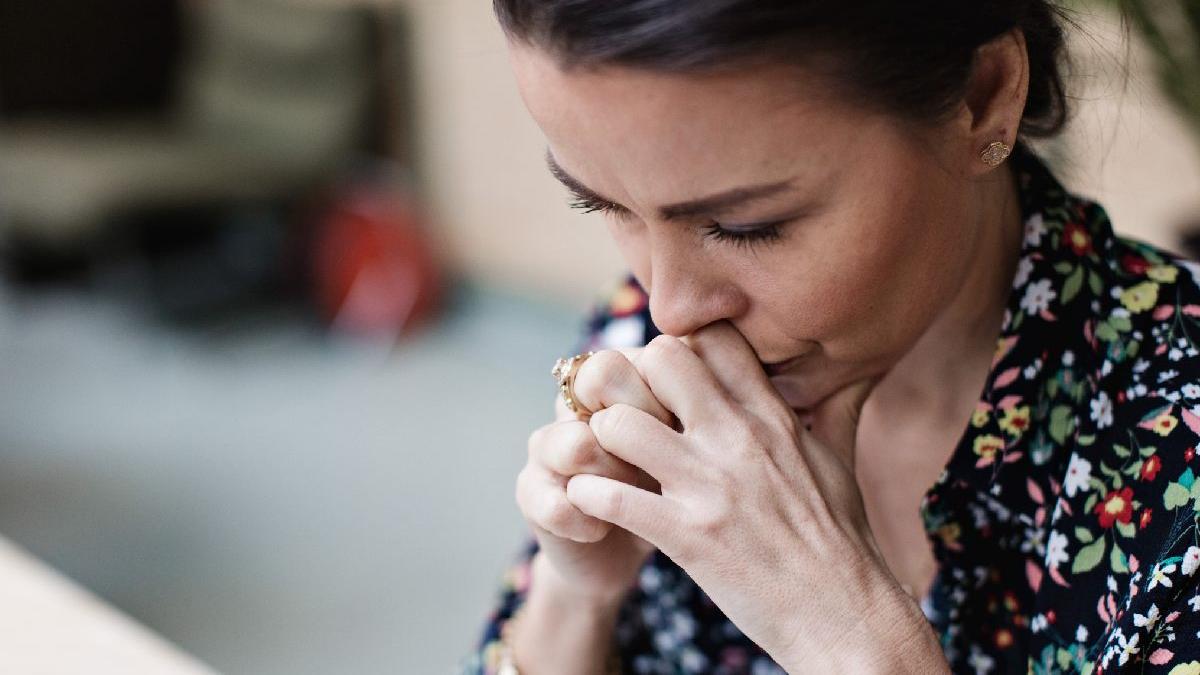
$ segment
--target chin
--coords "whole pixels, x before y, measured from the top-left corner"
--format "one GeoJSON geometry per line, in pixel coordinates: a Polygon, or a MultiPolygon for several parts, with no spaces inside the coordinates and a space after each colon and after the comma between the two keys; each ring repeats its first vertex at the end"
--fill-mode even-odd
{"type": "Polygon", "coordinates": [[[823,388],[795,375],[782,374],[770,378],[771,383],[788,405],[799,413],[812,409],[818,403],[827,395],[823,388]]]}

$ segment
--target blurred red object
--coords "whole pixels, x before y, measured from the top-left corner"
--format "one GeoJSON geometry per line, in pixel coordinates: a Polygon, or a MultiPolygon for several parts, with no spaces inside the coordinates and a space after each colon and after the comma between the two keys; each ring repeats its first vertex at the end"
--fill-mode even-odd
{"type": "Polygon", "coordinates": [[[323,316],[335,330],[366,337],[400,337],[433,316],[441,299],[441,275],[417,208],[411,199],[387,188],[359,185],[339,193],[329,211],[317,224],[313,251],[316,301],[323,316]]]}

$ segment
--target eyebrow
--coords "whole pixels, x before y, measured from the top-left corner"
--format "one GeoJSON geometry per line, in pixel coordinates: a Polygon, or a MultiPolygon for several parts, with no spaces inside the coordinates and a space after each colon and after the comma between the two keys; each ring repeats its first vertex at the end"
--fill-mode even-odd
{"type": "MultiPolygon", "coordinates": [[[[736,206],[775,195],[788,189],[794,185],[791,180],[751,186],[740,187],[697,199],[664,206],[658,209],[660,218],[667,221],[683,219],[700,215],[722,213],[736,206]]],[[[616,202],[601,195],[588,187],[565,171],[557,162],[551,152],[547,150],[546,161],[551,174],[573,193],[584,200],[616,205],[616,202]]]]}

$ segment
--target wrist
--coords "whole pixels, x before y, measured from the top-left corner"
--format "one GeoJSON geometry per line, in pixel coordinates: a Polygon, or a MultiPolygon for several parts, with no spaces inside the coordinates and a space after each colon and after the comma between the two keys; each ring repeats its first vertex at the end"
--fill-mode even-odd
{"type": "Polygon", "coordinates": [[[558,572],[543,553],[540,551],[534,555],[531,565],[531,599],[535,593],[546,601],[601,619],[615,618],[629,589],[598,590],[581,588],[560,576],[558,572]]]}
{"type": "Polygon", "coordinates": [[[540,675],[544,673],[583,675],[620,674],[619,657],[615,650],[614,634],[620,604],[596,601],[574,593],[554,572],[553,568],[535,555],[529,594],[524,603],[501,628],[498,672],[504,675],[540,675]]]}
{"type": "Polygon", "coordinates": [[[950,672],[940,645],[921,608],[905,591],[886,568],[871,569],[863,575],[864,583],[848,596],[854,598],[853,619],[838,635],[823,636],[817,640],[797,639],[779,662],[788,673],[817,672],[849,672],[870,674],[921,673],[941,674],[950,672]]]}

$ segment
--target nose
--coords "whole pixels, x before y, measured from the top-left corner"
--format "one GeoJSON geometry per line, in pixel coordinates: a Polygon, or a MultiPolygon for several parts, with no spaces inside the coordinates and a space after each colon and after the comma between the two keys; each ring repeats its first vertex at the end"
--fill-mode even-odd
{"type": "Polygon", "coordinates": [[[666,252],[652,260],[649,293],[649,307],[652,321],[661,332],[674,336],[688,335],[710,323],[723,319],[732,319],[738,314],[741,304],[736,286],[721,276],[719,268],[714,268],[710,261],[694,255],[666,252]]]}

